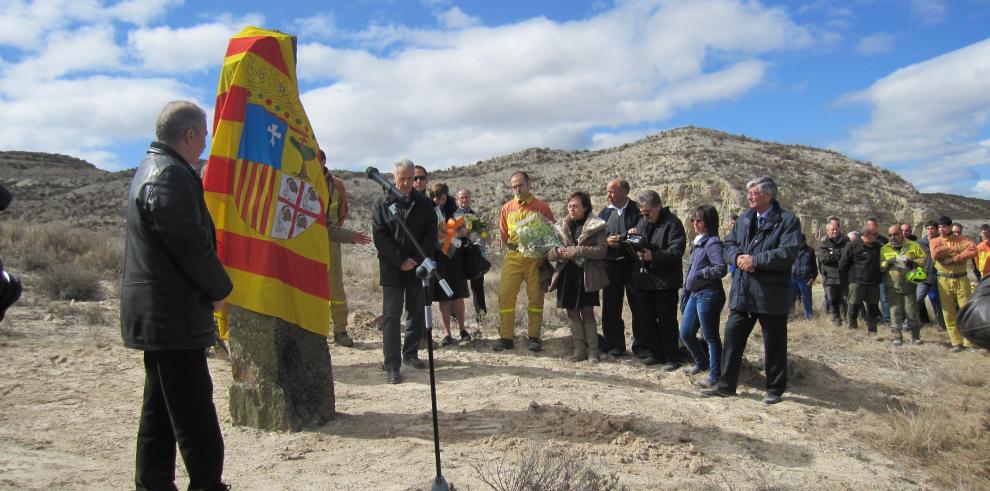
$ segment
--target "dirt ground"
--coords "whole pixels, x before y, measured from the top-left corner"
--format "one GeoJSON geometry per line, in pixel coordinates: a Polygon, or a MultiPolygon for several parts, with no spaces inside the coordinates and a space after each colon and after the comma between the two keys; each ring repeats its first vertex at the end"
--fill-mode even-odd
{"type": "MultiPolygon", "coordinates": [[[[911,408],[927,397],[922,378],[934,368],[986,367],[990,359],[982,353],[949,354],[938,342],[940,334],[925,330],[926,345],[893,348],[886,341],[832,327],[823,321],[794,321],[790,327],[790,389],[781,405],[763,405],[762,344],[758,333],[751,338],[738,398],[702,399],[690,378],[681,372],[665,373],[627,358],[595,365],[563,361],[570,344],[564,321],[548,310],[545,351],[534,354],[520,347],[500,355],[491,351],[495,323],[471,329],[480,339],[436,351],[443,473],[459,489],[488,489],[479,478],[478,467],[489,469],[503,459],[515,460],[534,445],[557,445],[580,453],[596,470],[616,474],[627,489],[905,489],[937,487],[928,468],[880,449],[862,436],[895,406],[911,408]]],[[[9,311],[0,331],[0,488],[119,489],[132,487],[135,438],[143,379],[141,353],[124,348],[119,339],[115,300],[83,305],[49,302],[28,289],[20,303],[9,311]]],[[[271,433],[231,425],[227,397],[231,374],[227,361],[211,358],[216,403],[226,443],[225,478],[237,489],[428,489],[434,470],[428,372],[403,368],[404,384],[385,385],[379,333],[365,320],[374,317],[373,294],[355,303],[368,309],[352,314],[357,345],[351,349],[331,346],[338,418],[324,426],[295,433],[271,433]]],[[[985,388],[978,380],[968,403],[980,412],[989,406],[985,388]]],[[[180,460],[178,485],[186,483],[180,460]]]]}

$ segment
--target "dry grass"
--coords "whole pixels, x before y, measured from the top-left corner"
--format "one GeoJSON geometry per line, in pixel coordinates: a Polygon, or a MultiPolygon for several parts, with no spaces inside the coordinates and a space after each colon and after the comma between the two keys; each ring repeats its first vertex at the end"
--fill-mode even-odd
{"type": "Polygon", "coordinates": [[[604,474],[595,469],[597,467],[590,457],[582,452],[540,442],[534,442],[518,461],[510,460],[507,456],[501,459],[473,465],[481,481],[495,491],[598,491],[621,490],[626,489],[619,484],[619,478],[615,473],[604,474]]]}
{"type": "Polygon", "coordinates": [[[64,224],[38,224],[15,220],[5,220],[0,225],[0,249],[8,266],[28,271],[35,271],[67,269],[76,269],[89,271],[103,279],[118,279],[121,273],[123,261],[123,233],[108,234],[79,228],[74,228],[64,224]]]}

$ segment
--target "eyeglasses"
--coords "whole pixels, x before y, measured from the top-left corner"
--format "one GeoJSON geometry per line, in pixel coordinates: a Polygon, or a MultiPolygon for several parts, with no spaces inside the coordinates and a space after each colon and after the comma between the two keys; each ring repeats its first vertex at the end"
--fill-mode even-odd
{"type": "Polygon", "coordinates": [[[763,195],[763,193],[759,191],[748,191],[747,193],[747,197],[758,197],[763,195]]]}
{"type": "Polygon", "coordinates": [[[412,179],[415,181],[423,181],[427,180],[427,176],[416,176],[412,179]]]}

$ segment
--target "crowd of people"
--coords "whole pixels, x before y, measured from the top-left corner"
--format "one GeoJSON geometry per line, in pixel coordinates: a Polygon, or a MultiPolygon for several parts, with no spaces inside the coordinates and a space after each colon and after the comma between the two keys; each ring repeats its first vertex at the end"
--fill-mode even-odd
{"type": "MultiPolygon", "coordinates": [[[[814,318],[812,287],[821,277],[825,311],[835,325],[857,330],[862,319],[869,334],[876,334],[881,323],[890,327],[894,345],[903,345],[905,330],[914,344],[921,344],[919,329],[927,322],[948,333],[952,351],[977,350],[956,328],[957,312],[971,296],[970,264],[977,278],[990,273],[990,226],[983,225],[979,247],[960,233],[961,226],[945,216],[926,224],[926,236],[917,240],[909,223],[893,223],[882,236],[876,218],[867,219],[862,229],[844,234],[838,217],[829,217],[825,235],[814,248],[801,231],[799,219],[778,204],[776,183],[766,176],[746,183],[748,210],[731,218],[727,235],[719,237],[720,215],[714,206],[699,206],[689,213],[691,240],[682,222],[652,189],[631,198],[629,182],[618,178],[606,183],[607,205],[595,214],[589,194],[579,191],[568,195],[565,215],[558,220],[549,205],[534,195],[530,176],[520,169],[509,177],[513,198],[502,205],[497,222],[503,255],[498,294],[499,328],[494,351],[515,350],[516,302],[522,289],[526,295],[526,349],[541,351],[544,296],[553,293],[556,307],[566,311],[573,347],[569,360],[596,363],[631,355],[668,373],[682,367],[690,375],[708,375],[698,381],[704,396],[734,395],[743,353],[749,335],[759,320],[766,353],[767,403],[778,403],[786,387],[787,322],[792,317],[814,318]],[[532,231],[551,223],[556,237],[547,248],[533,247],[546,237],[532,231]],[[631,345],[627,352],[623,306],[631,310],[631,345]],[[730,307],[724,334],[719,331],[725,303],[730,307]],[[931,301],[934,321],[930,321],[924,299],[931,301]],[[731,288],[727,295],[722,281],[731,274],[731,288]]],[[[394,168],[396,186],[411,197],[406,219],[416,206],[433,207],[435,220],[414,220],[421,247],[451,285],[452,296],[433,286],[428,300],[438,302],[444,334],[440,345],[454,344],[450,319],[457,321],[461,340],[470,340],[463,299],[474,299],[476,322],[486,313],[482,275],[464,273],[470,257],[486,253],[466,237],[470,228],[455,218],[472,211],[469,189],[458,190],[456,205],[445,183],[429,184],[425,168],[402,160],[394,168]],[[412,180],[403,181],[408,166],[412,180]]],[[[423,261],[413,247],[400,248],[402,236],[387,212],[394,199],[383,197],[375,205],[374,233],[384,288],[403,275],[406,292],[405,364],[421,368],[414,344],[422,335],[418,321],[415,267],[423,261]]],[[[397,351],[389,354],[390,346],[399,346],[398,307],[401,296],[385,288],[383,331],[389,383],[401,381],[397,351]]]]}

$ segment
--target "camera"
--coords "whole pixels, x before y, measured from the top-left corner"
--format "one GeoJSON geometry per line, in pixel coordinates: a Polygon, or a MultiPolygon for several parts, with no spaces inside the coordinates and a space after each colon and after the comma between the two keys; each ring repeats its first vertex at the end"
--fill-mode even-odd
{"type": "Polygon", "coordinates": [[[620,243],[631,248],[635,252],[640,252],[645,250],[647,245],[646,239],[643,235],[626,233],[621,236],[620,243]]]}

